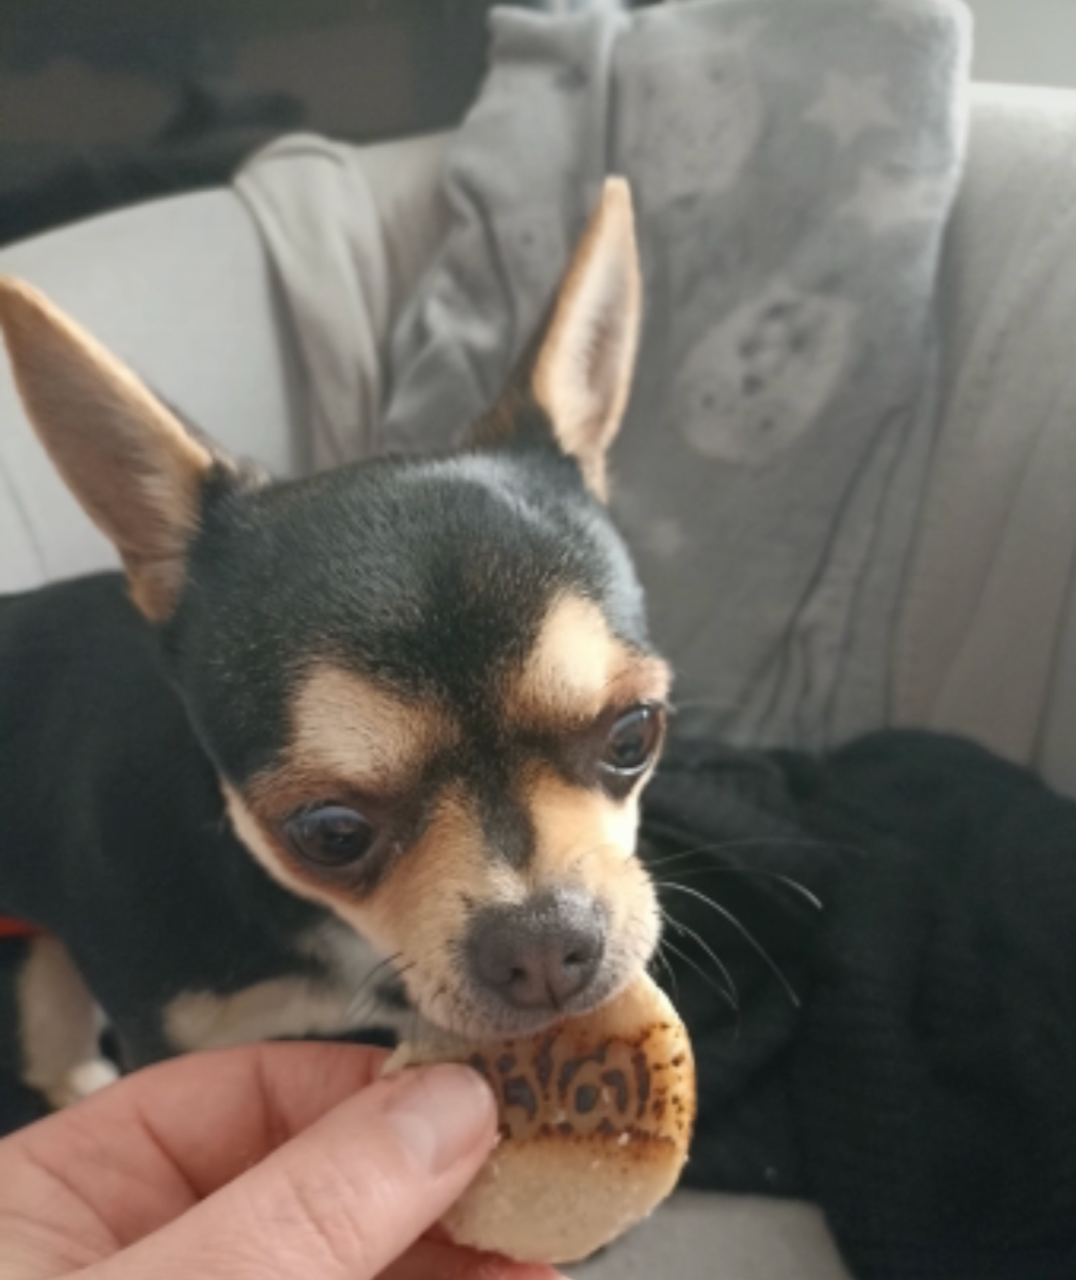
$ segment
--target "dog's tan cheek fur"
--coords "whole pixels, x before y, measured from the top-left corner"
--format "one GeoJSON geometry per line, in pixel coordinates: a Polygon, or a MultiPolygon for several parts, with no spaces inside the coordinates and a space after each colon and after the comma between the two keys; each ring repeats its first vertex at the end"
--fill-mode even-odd
{"type": "Polygon", "coordinates": [[[617,801],[596,790],[570,785],[551,774],[542,773],[526,790],[526,801],[536,833],[538,854],[531,873],[538,881],[561,881],[573,877],[577,867],[580,873],[601,876],[594,870],[634,855],[638,822],[638,800],[636,792],[623,801],[617,801]]]}
{"type": "Polygon", "coordinates": [[[327,907],[374,946],[383,955],[397,957],[410,993],[428,1011],[435,1011],[436,1001],[452,998],[443,988],[455,989],[457,980],[452,972],[460,940],[465,932],[468,902],[513,901],[523,897],[522,881],[507,869],[499,871],[485,858],[480,825],[461,797],[443,799],[421,838],[368,898],[360,902],[354,895],[302,874],[298,867],[279,849],[238,792],[224,784],[228,813],[237,837],[275,880],[297,895],[327,907]]]}
{"type": "Polygon", "coordinates": [[[276,882],[301,898],[328,908],[381,952],[386,953],[385,942],[374,934],[372,919],[366,905],[344,890],[334,888],[312,876],[304,875],[295,863],[281,851],[241,795],[225,782],[223,788],[228,815],[235,835],[250,853],[276,882]]]}
{"type": "Polygon", "coordinates": [[[521,901],[526,889],[519,875],[488,856],[480,823],[464,796],[456,794],[443,798],[420,840],[412,847],[370,902],[379,935],[394,935],[413,968],[405,976],[406,986],[428,1016],[454,1022],[468,1013],[458,1007],[458,991],[465,976],[461,970],[461,946],[473,907],[521,901]]]}
{"type": "Polygon", "coordinates": [[[604,905],[609,917],[610,961],[630,971],[648,963],[659,936],[659,913],[652,883],[636,860],[639,790],[620,802],[601,793],[569,785],[552,775],[542,774],[533,781],[526,795],[537,836],[537,855],[529,873],[533,890],[564,885],[583,889],[604,905]]]}

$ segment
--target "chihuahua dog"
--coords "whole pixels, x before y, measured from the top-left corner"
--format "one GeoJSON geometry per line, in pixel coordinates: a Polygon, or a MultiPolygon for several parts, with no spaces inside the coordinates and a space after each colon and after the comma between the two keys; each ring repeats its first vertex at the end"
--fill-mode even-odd
{"type": "Polygon", "coordinates": [[[276,1037],[344,1035],[417,1017],[474,1039],[529,1032],[612,998],[651,961],[659,931],[655,892],[635,853],[638,797],[660,750],[669,673],[647,639],[643,596],[627,552],[604,510],[607,453],[626,405],[638,337],[641,289],[628,187],[610,178],[530,356],[460,449],[446,456],[378,460],[277,484],[184,426],[134,375],[35,291],[16,281],[0,282],[0,318],[25,411],[68,487],[117,548],[126,572],[64,582],[0,601],[0,914],[40,933],[0,942],[0,1067],[58,1107],[110,1078],[97,1044],[104,1018],[126,1068],[185,1051],[276,1037]]]}

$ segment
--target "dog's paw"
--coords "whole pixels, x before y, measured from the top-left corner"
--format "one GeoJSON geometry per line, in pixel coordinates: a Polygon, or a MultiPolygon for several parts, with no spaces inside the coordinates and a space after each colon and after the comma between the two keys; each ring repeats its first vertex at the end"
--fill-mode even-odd
{"type": "Polygon", "coordinates": [[[44,1091],[51,1108],[59,1110],[78,1102],[119,1079],[119,1072],[113,1064],[102,1058],[97,1058],[82,1063],[73,1068],[55,1085],[44,1091]]]}

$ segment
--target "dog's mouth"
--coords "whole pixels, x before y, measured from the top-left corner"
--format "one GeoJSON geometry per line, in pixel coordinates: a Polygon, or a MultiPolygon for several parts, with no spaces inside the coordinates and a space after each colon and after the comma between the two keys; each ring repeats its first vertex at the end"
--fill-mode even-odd
{"type": "Polygon", "coordinates": [[[660,936],[660,916],[652,893],[637,893],[633,899],[599,896],[580,887],[562,884],[533,893],[518,901],[495,901],[471,908],[460,927],[433,946],[422,936],[396,954],[379,979],[378,1004],[395,1025],[411,1037],[410,1027],[424,1022],[448,1034],[475,1041],[531,1036],[568,1018],[584,1016],[621,994],[634,981],[644,975],[655,954],[660,936]]]}
{"type": "Polygon", "coordinates": [[[477,990],[469,983],[424,982],[417,968],[399,970],[381,981],[377,989],[378,1004],[392,1022],[408,1038],[412,1038],[418,1025],[425,1023],[457,1037],[477,1041],[509,1039],[536,1034],[569,1018],[584,1016],[618,996],[646,970],[645,962],[628,966],[610,966],[589,983],[586,989],[563,1001],[552,1001],[533,1008],[521,1008],[507,1003],[487,991],[477,990]]]}
{"type": "Polygon", "coordinates": [[[571,1017],[584,1016],[619,995],[631,983],[630,979],[601,988],[586,1000],[574,1001],[560,1008],[534,1011],[488,1009],[480,1003],[472,1003],[463,996],[450,1000],[443,995],[430,1005],[409,999],[402,984],[384,993],[383,1006],[402,1019],[410,1037],[413,1026],[426,1023],[454,1036],[475,1041],[505,1040],[537,1034],[571,1017]]]}

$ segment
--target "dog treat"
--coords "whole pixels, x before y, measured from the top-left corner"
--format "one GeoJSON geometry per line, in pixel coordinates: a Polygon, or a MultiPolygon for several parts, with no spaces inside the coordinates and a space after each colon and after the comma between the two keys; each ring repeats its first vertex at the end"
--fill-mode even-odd
{"type": "Polygon", "coordinates": [[[686,1158],[695,1114],[695,1067],[686,1031],[668,999],[645,977],[610,1003],[581,1018],[569,1019],[537,1035],[478,1045],[437,1035],[426,1043],[401,1045],[386,1065],[386,1073],[416,1064],[455,1060],[470,1063],[491,1083],[498,1099],[502,1139],[473,1184],[442,1222],[455,1242],[527,1262],[561,1263],[578,1261],[608,1243],[649,1214],[674,1188],[686,1158]]]}

